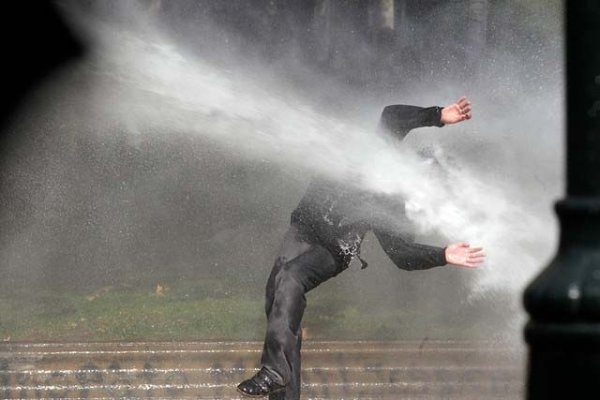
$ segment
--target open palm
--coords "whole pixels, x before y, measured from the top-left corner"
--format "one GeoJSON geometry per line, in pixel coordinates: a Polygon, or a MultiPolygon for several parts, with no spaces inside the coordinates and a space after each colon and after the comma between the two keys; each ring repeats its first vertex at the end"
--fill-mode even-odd
{"type": "Polygon", "coordinates": [[[470,245],[464,242],[460,242],[458,243],[452,244],[446,247],[445,252],[446,260],[447,262],[461,267],[474,268],[481,264],[485,259],[485,255],[481,247],[470,247],[470,245]]]}
{"type": "Polygon", "coordinates": [[[443,108],[441,112],[441,122],[444,124],[452,124],[467,120],[472,117],[471,108],[471,104],[466,96],[461,96],[458,100],[451,104],[443,108]]]}

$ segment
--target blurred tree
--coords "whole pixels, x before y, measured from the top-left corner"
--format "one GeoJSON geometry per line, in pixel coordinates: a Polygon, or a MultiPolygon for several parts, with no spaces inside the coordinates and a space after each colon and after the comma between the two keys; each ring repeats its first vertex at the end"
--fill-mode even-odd
{"type": "Polygon", "coordinates": [[[478,67],[480,62],[486,49],[486,44],[488,24],[488,16],[489,0],[468,0],[467,23],[466,33],[464,42],[465,56],[465,69],[468,75],[472,75],[477,73],[478,67]]]}

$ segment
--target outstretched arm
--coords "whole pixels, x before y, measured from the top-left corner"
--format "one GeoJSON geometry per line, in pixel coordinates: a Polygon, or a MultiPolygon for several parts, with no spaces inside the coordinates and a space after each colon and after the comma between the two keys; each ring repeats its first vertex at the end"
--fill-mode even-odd
{"type": "Polygon", "coordinates": [[[443,107],[430,107],[426,108],[408,105],[391,105],[384,108],[380,118],[379,126],[379,130],[383,132],[390,133],[394,136],[401,139],[405,137],[410,130],[421,127],[430,126],[444,126],[441,121],[442,111],[443,107]]]}
{"type": "Polygon", "coordinates": [[[421,127],[432,126],[442,127],[446,124],[454,124],[471,118],[471,105],[465,95],[453,103],[444,107],[428,107],[426,108],[408,105],[391,105],[384,108],[380,118],[379,129],[388,132],[401,139],[405,137],[410,130],[421,127]]]}
{"type": "Polygon", "coordinates": [[[411,271],[430,269],[439,266],[443,266],[447,264],[452,264],[459,267],[474,268],[481,264],[485,259],[485,255],[482,248],[478,247],[470,247],[470,245],[464,242],[455,243],[444,248],[415,243],[411,235],[405,234],[406,235],[391,234],[387,232],[375,230],[374,232],[382,247],[385,252],[398,268],[411,271]]]}
{"type": "Polygon", "coordinates": [[[447,262],[444,248],[414,243],[412,236],[407,234],[402,235],[389,233],[384,231],[374,230],[375,235],[388,256],[398,268],[411,271],[414,270],[423,270],[445,265],[447,262]]]}

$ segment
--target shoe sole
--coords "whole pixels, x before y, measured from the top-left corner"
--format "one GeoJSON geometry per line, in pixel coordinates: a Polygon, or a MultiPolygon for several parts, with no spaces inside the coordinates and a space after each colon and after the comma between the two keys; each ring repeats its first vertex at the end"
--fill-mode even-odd
{"type": "Polygon", "coordinates": [[[241,394],[246,397],[253,398],[264,398],[270,395],[271,394],[277,393],[282,391],[286,388],[285,387],[281,387],[271,391],[270,393],[262,395],[257,395],[249,394],[243,391],[239,388],[237,388],[237,391],[241,394]]]}

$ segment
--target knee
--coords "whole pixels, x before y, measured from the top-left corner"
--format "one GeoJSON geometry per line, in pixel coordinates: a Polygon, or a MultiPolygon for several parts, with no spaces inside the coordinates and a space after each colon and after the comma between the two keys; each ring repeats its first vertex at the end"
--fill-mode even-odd
{"type": "Polygon", "coordinates": [[[302,275],[295,264],[291,263],[287,263],[282,266],[275,278],[275,291],[283,290],[287,293],[299,293],[304,294],[305,290],[303,282],[302,275]]]}
{"type": "Polygon", "coordinates": [[[267,299],[268,304],[267,311],[267,315],[285,313],[301,314],[306,305],[306,299],[305,297],[306,289],[302,282],[302,276],[298,273],[296,269],[284,266],[276,276],[273,295],[270,299],[267,299]]]}

